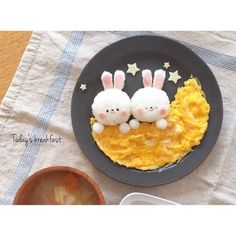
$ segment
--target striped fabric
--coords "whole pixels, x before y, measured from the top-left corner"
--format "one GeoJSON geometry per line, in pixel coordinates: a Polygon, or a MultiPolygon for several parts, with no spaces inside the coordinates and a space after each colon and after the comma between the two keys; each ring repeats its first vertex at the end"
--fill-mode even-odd
{"type": "MultiPolygon", "coordinates": [[[[215,66],[230,70],[236,72],[236,57],[217,52],[206,48],[200,47],[196,45],[182,41],[183,40],[178,40],[179,42],[183,44],[189,48],[201,57],[205,62],[215,66]]],[[[116,31],[118,32],[113,32],[115,33],[125,37],[128,37],[142,35],[157,35],[161,36],[160,34],[151,32],[128,32],[116,31]]]]}
{"type": "Polygon", "coordinates": [[[42,168],[54,165],[65,165],[75,167],[87,172],[100,184],[108,204],[118,204],[122,197],[129,192],[136,191],[146,192],[184,204],[236,204],[236,189],[235,185],[236,177],[236,161],[233,157],[236,147],[234,135],[236,130],[236,122],[233,118],[236,114],[236,103],[233,96],[236,92],[236,80],[235,76],[236,68],[236,33],[232,32],[120,32],[34,32],[9,90],[0,107],[0,204],[12,204],[15,195],[21,184],[29,175],[42,168]],[[163,35],[174,38],[187,46],[202,58],[212,69],[220,85],[224,101],[224,121],[219,141],[207,160],[195,171],[185,178],[174,183],[156,188],[141,188],[129,186],[119,183],[105,176],[95,169],[83,155],[77,145],[72,130],[70,116],[70,103],[74,86],[81,71],[88,61],[100,50],[111,43],[123,38],[137,35],[163,35]],[[12,137],[13,133],[27,137],[44,138],[46,134],[51,134],[62,139],[62,144],[48,143],[30,143],[26,146],[24,142],[15,142],[12,137]]]}
{"type": "MultiPolygon", "coordinates": [[[[83,38],[83,32],[72,32],[68,39],[68,41],[63,51],[60,59],[58,65],[56,72],[49,89],[47,94],[36,119],[36,123],[32,132],[30,136],[32,138],[35,136],[39,138],[44,138],[46,133],[49,121],[59,101],[64,88],[67,81],[70,70],[83,38]]],[[[4,203],[8,204],[12,202],[12,199],[19,187],[23,180],[28,176],[36,157],[40,147],[41,143],[30,143],[25,149],[20,160],[13,178],[11,183],[7,191],[6,195],[4,199],[4,203]]]]}

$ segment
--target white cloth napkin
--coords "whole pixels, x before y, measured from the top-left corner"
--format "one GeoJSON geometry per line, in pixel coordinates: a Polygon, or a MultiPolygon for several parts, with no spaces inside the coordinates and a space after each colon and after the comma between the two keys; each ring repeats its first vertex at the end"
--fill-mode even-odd
{"type": "Polygon", "coordinates": [[[43,168],[56,165],[65,165],[77,168],[89,174],[100,186],[104,194],[107,204],[119,204],[120,200],[128,193],[135,191],[148,193],[183,204],[236,204],[236,135],[236,76],[236,32],[33,32],[32,36],[8,91],[0,106],[0,204],[11,204],[18,189],[23,181],[30,175],[43,168]],[[98,51],[111,43],[123,38],[140,34],[161,34],[178,40],[185,44],[198,54],[210,67],[217,79],[222,93],[224,106],[224,119],[222,129],[217,144],[205,162],[190,174],[182,179],[167,185],[156,187],[135,187],[120,183],[106,176],[96,169],[81,152],[75,140],[71,124],[70,109],[72,92],[79,75],[86,64],[98,51]],[[41,137],[48,135],[48,139],[56,138],[51,142],[34,142],[26,144],[19,136],[26,139],[30,136],[41,137]]]}

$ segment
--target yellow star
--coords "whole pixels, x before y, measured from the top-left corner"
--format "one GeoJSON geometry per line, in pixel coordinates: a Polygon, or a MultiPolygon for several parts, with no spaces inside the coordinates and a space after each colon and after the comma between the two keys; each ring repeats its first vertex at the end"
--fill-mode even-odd
{"type": "Polygon", "coordinates": [[[170,66],[169,62],[164,62],[164,63],[163,67],[167,69],[170,67],[170,66]]]}
{"type": "Polygon", "coordinates": [[[86,84],[81,84],[80,89],[83,91],[87,89],[86,84]]]}
{"type": "Polygon", "coordinates": [[[176,84],[178,80],[182,78],[180,75],[179,77],[178,70],[174,71],[176,72],[169,72],[170,77],[169,77],[168,81],[172,81],[176,84]]]}
{"type": "Polygon", "coordinates": [[[135,75],[138,71],[139,71],[141,70],[137,67],[136,63],[133,64],[128,64],[128,68],[127,73],[131,73],[134,77],[135,75]]]}

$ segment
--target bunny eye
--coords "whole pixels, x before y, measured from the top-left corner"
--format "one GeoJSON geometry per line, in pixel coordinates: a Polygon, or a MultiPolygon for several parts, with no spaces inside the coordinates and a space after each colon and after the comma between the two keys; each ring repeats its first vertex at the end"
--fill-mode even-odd
{"type": "Polygon", "coordinates": [[[106,112],[108,113],[109,111],[107,108],[106,112]]]}
{"type": "Polygon", "coordinates": [[[116,111],[119,111],[119,108],[116,108],[116,111]]]}

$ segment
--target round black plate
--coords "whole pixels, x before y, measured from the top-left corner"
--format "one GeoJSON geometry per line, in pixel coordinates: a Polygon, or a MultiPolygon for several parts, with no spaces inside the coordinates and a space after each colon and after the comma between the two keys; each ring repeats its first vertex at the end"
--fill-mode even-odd
{"type": "MultiPolygon", "coordinates": [[[[137,36],[121,40],[110,45],[103,49],[91,59],[82,72],[78,80],[73,93],[71,112],[73,129],[77,141],[82,151],[93,164],[101,171],[112,178],[127,184],[141,186],[155,186],[164,184],[175,181],[183,177],[192,171],[204,161],[209,154],[216,142],[221,128],[223,114],[223,110],[221,93],[216,80],[213,74],[207,65],[194,53],[190,49],[175,41],[167,38],[156,36],[137,36]],[[100,150],[94,141],[91,134],[91,130],[89,122],[92,115],[91,111],[91,107],[93,100],[97,93],[103,90],[100,78],[103,71],[108,71],[112,73],[118,69],[127,71],[127,64],[137,63],[140,70],[147,69],[155,70],[163,67],[163,63],[169,60],[171,67],[167,70],[172,72],[177,70],[182,77],[176,85],[172,82],[165,82],[163,89],[167,92],[171,101],[173,100],[178,87],[182,86],[184,82],[192,74],[198,77],[207,100],[211,107],[208,128],[200,145],[197,146],[179,162],[171,166],[150,171],[142,171],[125,167],[114,163],[100,150]],[[87,91],[83,91],[79,88],[81,84],[87,84],[87,91]]],[[[131,97],[137,89],[142,88],[141,73],[139,70],[134,79],[132,75],[126,74],[127,78],[124,90],[131,97]]]]}

